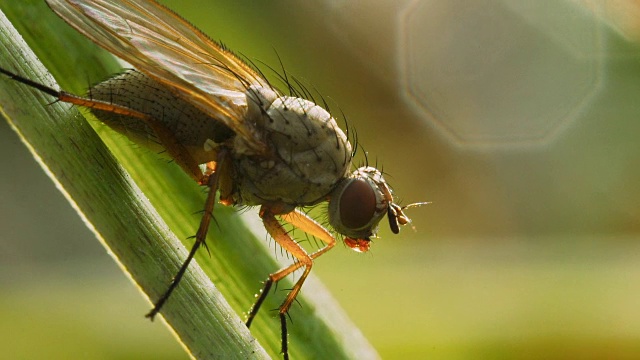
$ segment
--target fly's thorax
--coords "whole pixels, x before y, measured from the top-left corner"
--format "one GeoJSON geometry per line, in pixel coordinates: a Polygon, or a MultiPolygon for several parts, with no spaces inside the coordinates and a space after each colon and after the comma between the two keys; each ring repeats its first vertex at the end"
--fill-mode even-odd
{"type": "Polygon", "coordinates": [[[269,88],[253,86],[247,90],[248,118],[262,134],[270,150],[268,154],[249,156],[236,153],[238,196],[238,202],[250,205],[277,202],[296,206],[314,204],[324,200],[337,183],[346,176],[351,165],[352,147],[343,131],[339,128],[334,118],[323,108],[308,100],[289,96],[281,96],[269,88]]]}
{"type": "MultiPolygon", "coordinates": [[[[135,70],[130,70],[109,79],[96,85],[90,89],[89,97],[125,107],[143,113],[164,124],[170,132],[174,134],[179,143],[185,147],[198,163],[204,163],[215,159],[215,154],[207,144],[213,143],[221,143],[232,137],[234,133],[221,122],[210,117],[194,105],[178,96],[162,84],[135,70]]],[[[115,130],[125,135],[134,142],[147,147],[159,153],[163,150],[152,130],[140,119],[99,110],[91,110],[98,119],[115,130]]]]}
{"type": "Polygon", "coordinates": [[[270,88],[254,85],[253,85],[248,88],[246,92],[248,110],[247,111],[247,117],[252,123],[256,125],[263,122],[263,118],[267,111],[275,100],[281,96],[274,90],[270,88]]]}
{"type": "Polygon", "coordinates": [[[329,221],[332,227],[339,233],[345,236],[345,243],[356,251],[364,252],[368,250],[370,238],[376,235],[379,222],[384,216],[388,214],[389,208],[393,203],[391,191],[380,171],[372,167],[361,167],[352,173],[339,184],[331,194],[329,202],[329,221]]]}

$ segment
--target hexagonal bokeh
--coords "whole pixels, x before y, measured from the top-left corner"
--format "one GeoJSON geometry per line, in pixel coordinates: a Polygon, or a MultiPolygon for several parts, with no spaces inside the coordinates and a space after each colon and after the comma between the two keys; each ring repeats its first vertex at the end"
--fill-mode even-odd
{"type": "Polygon", "coordinates": [[[461,0],[431,1],[416,0],[408,4],[399,15],[399,47],[403,94],[422,118],[444,133],[457,145],[466,146],[488,145],[492,146],[546,143],[552,140],[576,118],[589,104],[594,94],[601,88],[602,44],[600,26],[592,16],[568,2],[547,1],[523,2],[488,0],[469,2],[461,0]]]}

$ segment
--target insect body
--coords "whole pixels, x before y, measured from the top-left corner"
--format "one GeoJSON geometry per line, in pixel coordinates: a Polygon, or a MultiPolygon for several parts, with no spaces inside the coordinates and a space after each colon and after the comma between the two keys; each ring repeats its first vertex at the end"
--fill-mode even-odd
{"type": "Polygon", "coordinates": [[[333,247],[336,242],[335,235],[297,208],[329,201],[329,224],[344,240],[346,245],[360,252],[367,251],[381,219],[387,215],[393,233],[410,221],[400,206],[394,203],[391,190],[378,169],[366,166],[351,172],[352,146],[329,112],[309,100],[281,94],[259,73],[174,13],[153,1],[46,0],[50,7],[68,23],[93,41],[134,66],[135,70],[128,71],[93,87],[86,98],[51,89],[2,68],[0,72],[66,102],[87,107],[106,124],[137,142],[156,149],[163,149],[193,179],[210,188],[205,205],[205,210],[190,253],[166,291],[147,315],[151,319],[158,314],[178,284],[195,253],[204,243],[218,192],[224,205],[260,206],[259,214],[268,233],[298,261],[269,275],[260,296],[248,315],[247,326],[251,324],[272,285],[301,267],[303,272],[280,307],[279,312],[282,331],[282,353],[288,358],[287,324],[286,315],[312,268],[313,260],[333,247]],[[308,254],[283,227],[283,221],[321,240],[325,247],[308,254]]]}

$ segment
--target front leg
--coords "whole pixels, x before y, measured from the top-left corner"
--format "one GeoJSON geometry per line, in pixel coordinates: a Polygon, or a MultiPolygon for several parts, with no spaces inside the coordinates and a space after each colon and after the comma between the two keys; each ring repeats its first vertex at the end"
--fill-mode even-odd
{"type": "Polygon", "coordinates": [[[299,293],[304,282],[311,270],[314,259],[331,249],[335,244],[335,238],[323,227],[305,214],[297,210],[280,216],[283,220],[311,235],[317,237],[327,245],[310,255],[290,236],[267,206],[263,206],[260,211],[260,215],[268,232],[278,244],[295,257],[297,261],[290,265],[274,273],[270,274],[256,302],[250,311],[246,324],[249,327],[265,299],[272,285],[301,267],[305,268],[303,273],[279,308],[279,314],[281,325],[281,331],[282,351],[284,359],[288,359],[288,349],[286,315],[291,305],[299,293]]]}

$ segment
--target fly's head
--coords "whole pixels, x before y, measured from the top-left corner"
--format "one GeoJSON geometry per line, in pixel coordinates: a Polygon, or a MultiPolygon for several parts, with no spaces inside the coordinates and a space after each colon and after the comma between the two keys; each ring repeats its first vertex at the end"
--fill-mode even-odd
{"type": "Polygon", "coordinates": [[[412,221],[404,213],[405,208],[420,206],[427,203],[415,203],[402,207],[393,202],[393,192],[378,169],[371,167],[360,167],[338,184],[331,194],[329,201],[329,222],[335,230],[345,236],[344,241],[346,245],[358,252],[365,252],[369,250],[371,238],[376,236],[379,222],[386,214],[392,233],[399,234],[399,225],[406,225],[412,221]]]}

